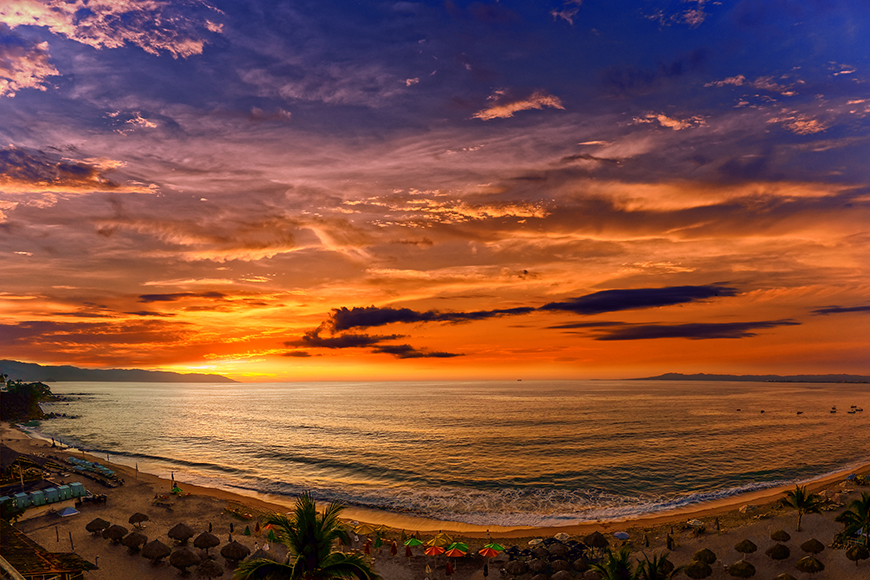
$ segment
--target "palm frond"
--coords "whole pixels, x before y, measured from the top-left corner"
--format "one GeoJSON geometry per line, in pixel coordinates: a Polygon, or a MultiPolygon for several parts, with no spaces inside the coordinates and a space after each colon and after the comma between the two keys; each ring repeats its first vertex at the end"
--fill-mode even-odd
{"type": "Polygon", "coordinates": [[[233,580],[285,580],[293,578],[293,566],[287,564],[279,563],[269,559],[256,559],[241,562],[234,572],[233,580]]]}

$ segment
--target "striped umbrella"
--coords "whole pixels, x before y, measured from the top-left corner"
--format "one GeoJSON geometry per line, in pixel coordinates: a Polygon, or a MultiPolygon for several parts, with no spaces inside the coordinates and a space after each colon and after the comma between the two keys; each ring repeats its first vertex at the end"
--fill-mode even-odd
{"type": "Polygon", "coordinates": [[[478,553],[485,557],[494,557],[498,555],[498,550],[497,552],[494,548],[485,547],[478,551],[480,552],[478,553]]]}
{"type": "Polygon", "coordinates": [[[466,543],[459,541],[461,542],[454,542],[447,546],[447,550],[458,549],[467,553],[469,551],[468,547],[466,543]]]}
{"type": "Polygon", "coordinates": [[[456,558],[465,556],[468,553],[458,548],[453,548],[446,551],[445,554],[448,557],[452,558],[456,558]]]}
{"type": "Polygon", "coordinates": [[[414,537],[411,537],[404,542],[404,545],[407,546],[411,547],[423,545],[422,541],[414,537]]]}
{"type": "Polygon", "coordinates": [[[438,546],[429,546],[424,550],[424,554],[430,556],[436,556],[445,553],[445,548],[438,546]]]}

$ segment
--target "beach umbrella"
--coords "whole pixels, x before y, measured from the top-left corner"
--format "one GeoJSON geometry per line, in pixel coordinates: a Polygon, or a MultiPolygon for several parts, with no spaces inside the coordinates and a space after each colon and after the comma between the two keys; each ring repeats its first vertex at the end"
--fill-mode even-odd
{"type": "Polygon", "coordinates": [[[534,573],[545,573],[549,570],[550,566],[549,561],[536,558],[527,562],[530,570],[534,573]]]}
{"type": "Polygon", "coordinates": [[[728,571],[731,576],[739,578],[750,578],[755,575],[756,571],[753,565],[745,560],[741,560],[728,567],[728,571]]]}
{"type": "Polygon", "coordinates": [[[445,549],[440,546],[436,546],[432,545],[434,546],[429,546],[424,550],[424,554],[430,556],[436,556],[444,553],[445,549]]]}
{"type": "Polygon", "coordinates": [[[232,541],[223,547],[220,552],[221,556],[225,558],[228,563],[238,563],[250,554],[250,549],[236,541],[232,541]]]}
{"type": "Polygon", "coordinates": [[[495,542],[491,542],[491,543],[486,544],[485,543],[484,548],[488,548],[492,549],[496,551],[504,551],[505,549],[503,546],[495,542]]]}
{"type": "Polygon", "coordinates": [[[205,550],[207,555],[209,549],[217,546],[221,543],[218,537],[208,532],[204,532],[195,538],[193,544],[196,548],[205,550]]]}
{"type": "Polygon", "coordinates": [[[251,531],[249,526],[246,525],[244,532],[243,530],[243,535],[249,536],[251,535],[251,531]]]}
{"type": "Polygon", "coordinates": [[[713,572],[711,566],[705,563],[696,560],[684,568],[683,572],[690,578],[694,580],[700,580],[711,576],[713,572]]]}
{"type": "Polygon", "coordinates": [[[375,528],[369,524],[362,523],[354,527],[354,530],[357,534],[366,535],[372,534],[375,530],[375,528]]]}
{"type": "Polygon", "coordinates": [[[707,564],[711,564],[715,563],[717,558],[714,552],[706,548],[698,551],[693,555],[693,560],[703,562],[707,564]]]}
{"type": "Polygon", "coordinates": [[[571,573],[565,570],[561,570],[556,572],[550,576],[550,580],[572,580],[573,576],[571,573]]]}
{"type": "Polygon", "coordinates": [[[180,542],[180,543],[185,544],[189,538],[190,538],[194,535],[194,531],[190,527],[183,523],[179,523],[169,530],[167,534],[169,537],[180,542]]]}
{"type": "Polygon", "coordinates": [[[160,560],[170,555],[171,549],[167,546],[158,540],[151,541],[143,547],[141,553],[142,556],[156,564],[160,560]]]}
{"type": "Polygon", "coordinates": [[[752,553],[756,551],[757,547],[754,543],[747,539],[744,539],[735,546],[735,550],[741,553],[746,554],[752,553]]]}
{"type": "Polygon", "coordinates": [[[505,570],[509,573],[514,576],[519,576],[526,573],[528,570],[528,565],[524,561],[516,560],[510,560],[505,566],[505,570]]]}
{"type": "Polygon", "coordinates": [[[477,552],[481,555],[485,557],[494,557],[498,555],[498,551],[495,550],[491,548],[485,547],[477,552]]]}
{"type": "Polygon", "coordinates": [[[423,542],[417,538],[413,537],[411,537],[404,541],[404,545],[410,547],[418,546],[423,545],[423,542]]]}
{"type": "Polygon", "coordinates": [[[846,551],[846,555],[848,559],[853,561],[858,565],[859,560],[870,558],[870,551],[864,545],[856,544],[850,548],[846,551]]]}
{"type": "Polygon", "coordinates": [[[183,573],[187,572],[186,568],[200,563],[200,557],[192,551],[184,546],[170,553],[169,561],[171,565],[183,573]]]}
{"type": "Polygon", "coordinates": [[[468,553],[458,548],[453,548],[445,551],[445,556],[453,558],[457,558],[465,556],[468,553]]]}
{"type": "Polygon", "coordinates": [[[108,528],[111,524],[107,521],[100,518],[96,518],[90,522],[85,526],[86,531],[95,535],[100,532],[108,528]]]}
{"type": "Polygon", "coordinates": [[[770,534],[770,539],[777,542],[786,542],[791,539],[790,535],[784,530],[776,530],[770,534]]]}
{"type": "Polygon", "coordinates": [[[447,546],[447,550],[456,549],[463,550],[461,551],[467,552],[469,551],[468,547],[466,543],[459,541],[461,542],[454,542],[447,546]]]}
{"type": "Polygon", "coordinates": [[[773,580],[796,580],[793,576],[787,573],[782,573],[774,578],[773,580]]]}
{"type": "Polygon", "coordinates": [[[536,546],[542,543],[544,539],[540,538],[536,538],[531,540],[527,543],[531,546],[536,546]]]}
{"type": "Polygon", "coordinates": [[[813,554],[817,554],[823,551],[825,547],[822,543],[812,537],[811,539],[805,542],[800,546],[803,551],[813,554]]]}
{"type": "Polygon", "coordinates": [[[449,545],[453,541],[452,537],[446,534],[439,532],[438,534],[425,543],[429,546],[438,546],[443,547],[449,545]]]}
{"type": "Polygon", "coordinates": [[[138,528],[141,528],[140,524],[145,521],[147,521],[150,519],[148,515],[143,513],[137,512],[130,516],[127,522],[138,528]]]}
{"type": "Polygon", "coordinates": [[[618,531],[613,534],[617,539],[622,540],[627,540],[630,538],[630,534],[624,531],[618,531]]]}
{"type": "Polygon", "coordinates": [[[583,541],[586,545],[592,548],[605,548],[609,546],[609,543],[606,537],[602,533],[595,531],[585,537],[583,541]]]}
{"type": "Polygon", "coordinates": [[[570,538],[569,534],[562,532],[560,532],[554,536],[554,538],[560,541],[565,541],[569,539],[570,538]]]}
{"type": "MultiPolygon", "coordinates": [[[[269,542],[274,543],[277,541],[277,537],[273,529],[269,529],[267,534],[267,538],[269,542]]],[[[343,539],[341,543],[344,543],[343,539]]]]}
{"type": "Polygon", "coordinates": [[[813,574],[824,570],[825,568],[824,564],[811,555],[807,555],[796,562],[795,567],[801,572],[813,574]]]}
{"type": "Polygon", "coordinates": [[[675,564],[668,559],[666,555],[659,559],[658,564],[659,564],[658,568],[661,573],[665,575],[670,574],[675,568],[675,564]]]}
{"type": "Polygon", "coordinates": [[[222,576],[224,573],[223,567],[214,560],[210,559],[206,559],[198,566],[196,572],[198,576],[208,578],[216,578],[222,576]]]}
{"type": "Polygon", "coordinates": [[[787,559],[790,555],[790,549],[786,546],[782,544],[777,543],[766,551],[766,555],[772,559],[777,560],[782,560],[787,559]]]}
{"type": "Polygon", "coordinates": [[[121,543],[125,546],[129,548],[132,553],[138,550],[140,546],[147,544],[147,538],[145,535],[138,532],[132,532],[121,540],[121,543]]]}
{"type": "Polygon", "coordinates": [[[81,513],[72,507],[66,507],[61,510],[57,513],[61,517],[69,517],[81,513]]]}
{"type": "Polygon", "coordinates": [[[103,538],[109,539],[115,544],[119,543],[122,538],[127,535],[128,530],[124,527],[120,525],[116,524],[109,527],[102,532],[103,538]]]}

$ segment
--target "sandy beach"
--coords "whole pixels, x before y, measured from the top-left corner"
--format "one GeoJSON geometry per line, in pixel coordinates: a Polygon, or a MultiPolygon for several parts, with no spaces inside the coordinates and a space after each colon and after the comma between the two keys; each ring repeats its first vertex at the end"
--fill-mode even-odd
{"type": "MultiPolygon", "coordinates": [[[[428,520],[373,510],[347,508],[344,519],[391,527],[388,537],[398,538],[402,530],[420,533],[424,540],[440,530],[466,539],[473,552],[480,548],[488,534],[506,546],[526,547],[531,539],[550,537],[561,532],[578,538],[597,530],[609,537],[614,548],[622,544],[612,534],[621,530],[630,533],[629,543],[638,557],[664,552],[668,533],[677,542],[670,559],[678,565],[688,564],[697,550],[707,547],[718,556],[711,579],[731,578],[725,568],[743,557],[733,547],[744,538],[758,545],[758,551],[745,557],[757,569],[756,578],[771,579],[785,571],[798,578],[811,577],[796,570],[794,563],[804,555],[799,544],[814,537],[827,547],[818,557],[827,568],[811,578],[845,580],[870,577],[870,562],[864,561],[857,566],[846,558],[845,551],[829,548],[832,541],[843,525],[833,521],[843,507],[804,516],[800,533],[796,531],[797,513],[778,506],[778,501],[790,487],[755,492],[648,517],[551,528],[488,528],[458,523],[428,520]],[[789,559],[774,561],[763,553],[774,544],[769,533],[783,528],[791,535],[789,559]],[[693,518],[705,522],[707,532],[695,535],[685,523],[693,518]]],[[[90,491],[108,495],[106,504],[84,503],[80,514],[66,518],[31,510],[17,526],[48,550],[60,552],[73,551],[100,567],[85,576],[94,579],[176,578],[179,572],[166,562],[154,566],[144,558],[85,530],[85,524],[98,517],[133,530],[127,519],[139,511],[150,516],[142,531],[150,540],[158,539],[171,546],[168,530],[182,521],[199,533],[210,529],[226,544],[230,535],[253,551],[268,542],[264,536],[242,534],[246,525],[253,529],[266,513],[288,511],[293,502],[243,496],[219,489],[204,488],[178,482],[188,496],[171,496],[169,507],[152,505],[155,495],[168,493],[171,484],[168,480],[112,464],[125,480],[124,486],[110,489],[86,479],[82,481],[90,491]],[[232,513],[232,508],[255,517],[246,521],[232,513]]],[[[387,547],[372,553],[376,570],[386,580],[445,577],[445,559],[425,557],[419,547],[409,561],[401,550],[394,558],[387,547]],[[427,575],[425,569],[428,563],[434,571],[427,575]]],[[[63,459],[64,452],[3,424],[0,438],[4,444],[22,453],[51,455],[63,459]]],[[[869,489],[853,486],[843,474],[814,481],[808,488],[834,496],[842,506],[869,489]]],[[[483,579],[484,557],[459,558],[453,578],[462,579],[483,579]]],[[[490,576],[497,577],[508,556],[501,555],[489,562],[490,576]]],[[[271,545],[270,550],[277,555],[286,555],[281,546],[271,545]]],[[[870,474],[870,465],[854,473],[870,474]]],[[[351,547],[360,550],[363,537],[351,547]]],[[[66,482],[82,480],[71,476],[66,482]]],[[[229,568],[223,577],[232,577],[229,568]]]]}

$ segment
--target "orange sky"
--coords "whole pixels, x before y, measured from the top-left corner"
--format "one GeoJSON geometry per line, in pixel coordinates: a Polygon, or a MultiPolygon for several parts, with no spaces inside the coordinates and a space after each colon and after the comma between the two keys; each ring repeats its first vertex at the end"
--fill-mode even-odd
{"type": "Polygon", "coordinates": [[[58,0],[14,0],[0,11],[0,358],[42,363],[220,373],[241,380],[604,378],[699,372],[745,374],[870,373],[870,229],[866,10],[816,7],[788,14],[771,14],[744,2],[728,7],[699,1],[629,11],[561,0],[547,7],[485,3],[358,8],[341,2],[305,8],[256,3],[271,19],[231,4],[92,3],[86,12],[58,0]]]}

